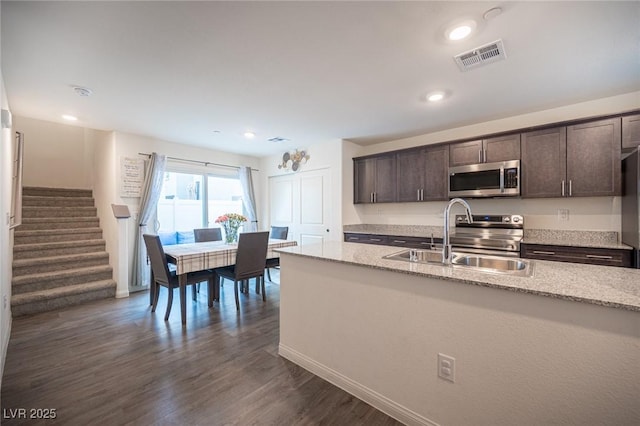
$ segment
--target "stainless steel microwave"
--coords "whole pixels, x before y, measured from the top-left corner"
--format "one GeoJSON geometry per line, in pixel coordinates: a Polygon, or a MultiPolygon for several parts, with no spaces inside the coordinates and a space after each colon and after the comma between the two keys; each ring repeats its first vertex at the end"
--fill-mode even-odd
{"type": "Polygon", "coordinates": [[[449,169],[449,180],[448,193],[449,197],[485,197],[516,196],[520,195],[520,160],[511,160],[502,162],[488,163],[451,167],[449,169]]]}

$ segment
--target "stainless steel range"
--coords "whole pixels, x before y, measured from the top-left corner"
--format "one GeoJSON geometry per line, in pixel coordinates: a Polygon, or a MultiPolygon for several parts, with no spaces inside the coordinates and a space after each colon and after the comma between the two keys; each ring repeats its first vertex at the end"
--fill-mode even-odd
{"type": "Polygon", "coordinates": [[[455,215],[455,233],[449,238],[454,252],[478,253],[514,257],[520,257],[520,244],[523,237],[524,219],[519,215],[473,215],[473,223],[469,224],[465,215],[455,215]]]}

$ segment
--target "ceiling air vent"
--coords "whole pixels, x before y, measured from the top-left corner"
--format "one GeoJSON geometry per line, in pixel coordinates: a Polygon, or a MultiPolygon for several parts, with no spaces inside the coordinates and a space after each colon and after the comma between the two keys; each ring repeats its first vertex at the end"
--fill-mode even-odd
{"type": "Polygon", "coordinates": [[[500,39],[493,42],[473,49],[454,56],[454,59],[461,71],[465,71],[498,61],[506,58],[506,54],[504,48],[502,40],[500,39]]]}

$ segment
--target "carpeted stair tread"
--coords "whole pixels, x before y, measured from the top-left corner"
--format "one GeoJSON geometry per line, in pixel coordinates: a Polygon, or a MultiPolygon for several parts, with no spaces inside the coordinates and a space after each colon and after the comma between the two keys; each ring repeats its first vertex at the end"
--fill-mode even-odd
{"type": "Polygon", "coordinates": [[[58,288],[53,290],[39,291],[15,295],[11,299],[11,308],[13,316],[20,316],[61,309],[71,306],[102,299],[115,297],[116,289],[116,282],[110,279],[90,282],[58,288]]]}
{"type": "Polygon", "coordinates": [[[84,292],[113,287],[115,290],[116,283],[112,280],[103,280],[98,281],[67,286],[49,290],[31,292],[15,295],[12,296],[12,305],[24,304],[34,300],[42,300],[70,295],[84,292]]]}
{"type": "Polygon", "coordinates": [[[24,244],[14,245],[14,253],[19,252],[37,250],[49,250],[60,249],[68,247],[85,247],[97,245],[105,245],[105,239],[88,239],[86,240],[77,240],[71,241],[53,242],[31,243],[24,244]]]}
{"type": "Polygon", "coordinates": [[[83,240],[94,239],[98,239],[102,238],[102,230],[99,228],[74,228],[72,229],[36,230],[26,231],[16,231],[14,235],[14,244],[18,245],[34,243],[59,242],[83,240]]]}
{"type": "Polygon", "coordinates": [[[23,206],[34,207],[34,206],[51,207],[94,207],[94,200],[90,197],[71,197],[49,196],[23,196],[23,206]]]}
{"type": "Polygon", "coordinates": [[[109,260],[109,256],[106,252],[95,251],[97,252],[68,254],[43,257],[14,260],[13,265],[14,277],[30,274],[49,272],[73,268],[95,266],[108,264],[109,260]]]}
{"type": "Polygon", "coordinates": [[[97,211],[96,207],[77,206],[73,207],[55,207],[33,206],[23,206],[22,212],[23,214],[23,218],[48,217],[56,216],[61,217],[61,216],[70,217],[96,217],[97,211]]]}
{"type": "Polygon", "coordinates": [[[14,236],[16,237],[37,236],[60,235],[77,234],[98,232],[102,232],[101,227],[92,227],[88,228],[80,228],[58,229],[31,230],[22,230],[16,229],[14,236]]]}
{"type": "Polygon", "coordinates": [[[99,220],[96,216],[90,217],[61,217],[53,216],[51,217],[23,218],[22,223],[15,231],[35,230],[80,228],[95,227],[99,227],[99,220]]]}
{"type": "Polygon", "coordinates": [[[90,239],[88,240],[80,240],[56,242],[51,242],[14,245],[14,260],[35,258],[69,254],[86,253],[91,253],[100,251],[105,252],[106,246],[105,240],[101,239],[90,239]]]}
{"type": "Polygon", "coordinates": [[[77,189],[57,188],[35,187],[23,187],[23,196],[55,196],[78,197],[92,197],[92,190],[88,189],[77,189]]]}
{"type": "Polygon", "coordinates": [[[15,277],[11,280],[13,285],[20,285],[32,281],[40,281],[58,279],[63,279],[79,275],[103,272],[112,271],[112,267],[107,264],[105,265],[99,265],[87,267],[75,268],[67,269],[62,271],[44,272],[31,274],[27,274],[15,277]]]}

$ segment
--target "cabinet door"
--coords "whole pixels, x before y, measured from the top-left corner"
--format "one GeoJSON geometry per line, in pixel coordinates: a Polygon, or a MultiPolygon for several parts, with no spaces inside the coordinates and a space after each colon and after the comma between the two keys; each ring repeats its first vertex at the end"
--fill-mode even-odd
{"type": "Polygon", "coordinates": [[[569,196],[608,196],[619,195],[621,191],[621,119],[617,118],[584,123],[567,127],[567,175],[569,196]]]}
{"type": "Polygon", "coordinates": [[[629,150],[634,148],[640,146],[640,114],[622,117],[622,149],[629,150]]]}
{"type": "Polygon", "coordinates": [[[388,155],[390,156],[378,157],[375,158],[375,173],[374,196],[374,202],[378,203],[387,202],[396,202],[396,159],[395,155],[388,155]]]}
{"type": "Polygon", "coordinates": [[[424,190],[423,191],[423,201],[448,200],[448,174],[449,154],[449,148],[446,144],[432,148],[428,148],[425,152],[425,169],[426,169],[424,190]]]}
{"type": "Polygon", "coordinates": [[[483,143],[484,154],[483,158],[485,163],[493,162],[497,162],[513,160],[520,160],[520,133],[514,134],[497,137],[484,140],[483,143]]]}
{"type": "Polygon", "coordinates": [[[397,189],[397,201],[402,202],[421,201],[421,194],[424,189],[425,173],[425,155],[423,150],[415,150],[406,152],[398,153],[396,157],[397,165],[397,179],[396,183],[397,189]]]}
{"type": "Polygon", "coordinates": [[[369,203],[373,202],[372,195],[374,191],[375,177],[374,179],[375,169],[375,159],[371,158],[367,159],[362,159],[354,160],[354,203],[369,203]]]}
{"type": "Polygon", "coordinates": [[[562,184],[566,177],[566,127],[548,129],[521,134],[521,193],[522,197],[536,198],[549,197],[563,197],[562,184]]]}
{"type": "Polygon", "coordinates": [[[449,145],[449,151],[450,166],[460,166],[464,165],[477,164],[482,162],[482,148],[483,150],[482,140],[480,140],[467,142],[455,143],[449,145]]]}

